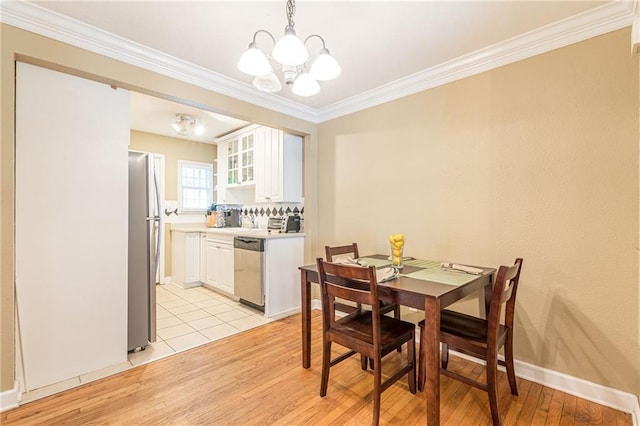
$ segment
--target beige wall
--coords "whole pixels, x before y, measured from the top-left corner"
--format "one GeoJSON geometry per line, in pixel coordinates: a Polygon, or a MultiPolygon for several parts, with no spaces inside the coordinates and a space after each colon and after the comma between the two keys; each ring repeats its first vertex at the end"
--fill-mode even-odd
{"type": "MultiPolygon", "coordinates": [[[[405,233],[405,255],[489,266],[511,263],[517,257],[524,257],[516,318],[516,359],[640,395],[639,293],[638,276],[639,119],[638,56],[631,57],[628,28],[319,125],[319,245],[359,241],[362,253],[387,252],[389,233],[405,233]]],[[[478,300],[463,303],[462,310],[478,311],[478,300]]]]}
{"type": "Polygon", "coordinates": [[[317,173],[315,156],[317,151],[316,125],[244,102],[95,54],[4,24],[0,24],[1,55],[0,62],[0,270],[0,392],[13,389],[14,383],[14,236],[14,161],[15,157],[14,146],[15,59],[17,59],[125,88],[185,101],[200,108],[300,134],[305,136],[305,231],[308,236],[305,242],[305,252],[309,253],[314,240],[316,218],[315,185],[317,173]]]}
{"type": "MultiPolygon", "coordinates": [[[[210,110],[305,134],[305,203],[306,261],[310,261],[325,243],[359,241],[363,252],[386,251],[386,236],[393,231],[407,234],[406,254],[489,266],[510,262],[517,256],[525,257],[517,315],[516,357],[528,362],[640,395],[639,374],[640,357],[638,233],[639,91],[638,59],[629,55],[629,28],[342,118],[318,126],[1,24],[0,99],[0,337],[0,391],[12,389],[14,376],[14,216],[14,62],[16,58],[53,67],[144,92],[174,96],[210,110]]],[[[473,300],[464,309],[475,309],[473,300]]]]}
{"type": "MultiPolygon", "coordinates": [[[[217,158],[217,145],[202,143],[158,135],[132,130],[130,149],[135,150],[157,153],[165,155],[165,200],[178,200],[177,161],[182,160],[211,163],[217,158]]],[[[165,276],[171,276],[171,241],[170,224],[165,224],[165,276]]]]}

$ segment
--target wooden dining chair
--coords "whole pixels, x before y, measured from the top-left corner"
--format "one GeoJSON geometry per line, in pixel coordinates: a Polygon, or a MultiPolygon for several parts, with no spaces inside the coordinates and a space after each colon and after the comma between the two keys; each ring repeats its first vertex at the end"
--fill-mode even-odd
{"type": "MultiPolygon", "coordinates": [[[[351,257],[355,259],[359,258],[359,252],[357,243],[353,243],[349,245],[337,246],[325,246],[325,251],[327,262],[333,262],[338,259],[339,256],[351,255],[351,257]]],[[[389,304],[379,301],[381,307],[380,311],[382,315],[392,311],[393,311],[395,319],[400,319],[400,307],[396,304],[389,304]]],[[[340,303],[339,302],[336,307],[341,312],[352,312],[354,307],[340,303]]],[[[360,309],[362,305],[357,305],[358,309],[360,309]]]]}
{"type": "Polygon", "coordinates": [[[330,368],[357,353],[374,361],[373,424],[378,425],[379,421],[381,393],[406,374],[410,392],[416,394],[415,367],[415,324],[380,314],[380,306],[378,302],[378,287],[375,267],[358,267],[326,262],[318,257],[317,264],[321,289],[322,307],[323,341],[322,370],[320,392],[321,397],[326,397],[330,368]],[[382,383],[382,357],[407,343],[407,362],[382,383]],[[359,310],[345,316],[336,318],[335,311],[335,298],[371,305],[372,310],[359,310]],[[333,342],[345,347],[350,351],[331,359],[331,348],[333,342]]]}
{"type": "MultiPolygon", "coordinates": [[[[514,368],[513,349],[513,332],[516,296],[523,259],[518,257],[513,266],[501,266],[498,271],[496,280],[494,285],[487,319],[480,318],[449,310],[442,310],[440,327],[442,347],[440,373],[482,390],[488,393],[490,407],[493,425],[501,425],[501,420],[498,409],[497,376],[497,368],[498,364],[506,367],[507,375],[512,395],[518,395],[514,368]],[[486,360],[486,384],[476,381],[447,369],[449,352],[450,348],[462,353],[486,360]],[[502,307],[506,303],[504,325],[500,321],[502,307]],[[504,346],[504,361],[498,359],[498,350],[504,346]]],[[[419,367],[418,382],[419,390],[423,389],[426,378],[424,361],[421,357],[419,367]]],[[[422,345],[424,341],[424,329],[425,325],[424,320],[419,323],[420,329],[420,354],[422,354],[422,345]]]]}

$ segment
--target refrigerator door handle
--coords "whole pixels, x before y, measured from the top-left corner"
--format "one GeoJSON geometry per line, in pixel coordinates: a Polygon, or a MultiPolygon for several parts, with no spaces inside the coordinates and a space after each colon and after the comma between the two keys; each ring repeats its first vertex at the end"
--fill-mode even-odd
{"type": "Polygon", "coordinates": [[[157,268],[156,257],[154,254],[154,243],[157,234],[154,220],[148,218],[147,222],[149,239],[147,243],[149,252],[149,268],[148,272],[149,300],[148,299],[149,307],[149,319],[148,324],[149,328],[148,330],[149,342],[152,343],[156,341],[156,272],[157,268]]]}
{"type": "MultiPolygon", "coordinates": [[[[156,241],[156,265],[159,265],[159,261],[160,249],[162,241],[162,228],[163,224],[160,212],[161,212],[160,191],[158,180],[158,175],[156,167],[155,156],[153,156],[153,181],[155,194],[156,208],[156,216],[154,218],[158,223],[158,229],[156,241]]],[[[157,275],[160,276],[160,274],[157,275]]]]}

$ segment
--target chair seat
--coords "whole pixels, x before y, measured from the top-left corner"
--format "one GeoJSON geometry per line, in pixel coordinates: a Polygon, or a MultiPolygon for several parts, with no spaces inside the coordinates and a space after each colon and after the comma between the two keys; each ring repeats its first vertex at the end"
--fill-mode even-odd
{"type": "MultiPolygon", "coordinates": [[[[367,343],[373,346],[372,323],[372,311],[362,311],[358,313],[346,316],[337,320],[333,327],[335,331],[345,335],[367,343]]],[[[414,324],[386,316],[380,316],[381,344],[384,353],[387,347],[396,345],[399,335],[410,335],[415,329],[414,324]]]]}
{"type": "MultiPolygon", "coordinates": [[[[462,338],[479,342],[487,342],[487,321],[484,319],[458,312],[449,310],[441,310],[441,332],[457,336],[462,338]]],[[[500,323],[498,332],[498,336],[504,336],[507,332],[507,328],[500,323]]],[[[418,323],[421,328],[425,325],[424,319],[418,323]]]]}

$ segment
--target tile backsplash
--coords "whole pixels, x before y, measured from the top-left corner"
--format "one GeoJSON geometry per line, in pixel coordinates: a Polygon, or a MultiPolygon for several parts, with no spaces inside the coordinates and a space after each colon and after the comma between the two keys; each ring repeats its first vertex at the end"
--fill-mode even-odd
{"type": "MultiPolygon", "coordinates": [[[[304,217],[304,207],[303,203],[259,203],[261,204],[245,205],[242,206],[242,215],[248,218],[252,213],[256,217],[259,228],[266,228],[267,224],[269,218],[280,217],[290,213],[298,214],[302,217],[304,217]]],[[[247,226],[246,222],[243,226],[247,226]]]]}

